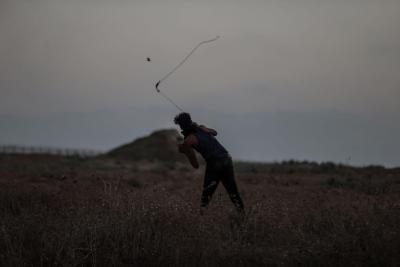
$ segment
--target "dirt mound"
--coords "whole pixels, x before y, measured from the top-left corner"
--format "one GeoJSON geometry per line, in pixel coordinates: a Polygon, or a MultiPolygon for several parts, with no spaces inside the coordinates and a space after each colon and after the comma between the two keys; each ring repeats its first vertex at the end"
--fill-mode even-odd
{"type": "Polygon", "coordinates": [[[107,153],[107,157],[108,156],[121,159],[136,160],[140,160],[157,161],[155,160],[170,162],[185,161],[184,156],[177,151],[177,141],[181,137],[177,130],[173,129],[165,129],[156,131],[145,137],[139,138],[132,142],[121,146],[114,149],[107,153]]]}

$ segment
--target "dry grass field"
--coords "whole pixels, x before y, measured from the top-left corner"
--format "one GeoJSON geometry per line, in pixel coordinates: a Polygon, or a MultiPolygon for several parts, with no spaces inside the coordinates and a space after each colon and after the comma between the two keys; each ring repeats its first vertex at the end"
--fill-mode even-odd
{"type": "Polygon", "coordinates": [[[200,216],[199,207],[203,169],[192,171],[186,163],[127,161],[104,157],[92,159],[44,155],[0,155],[0,266],[255,266],[398,266],[400,261],[400,170],[378,167],[354,168],[346,166],[293,161],[271,164],[236,163],[237,181],[246,206],[246,216],[242,218],[236,215],[225,191],[220,185],[207,211],[200,216]]]}

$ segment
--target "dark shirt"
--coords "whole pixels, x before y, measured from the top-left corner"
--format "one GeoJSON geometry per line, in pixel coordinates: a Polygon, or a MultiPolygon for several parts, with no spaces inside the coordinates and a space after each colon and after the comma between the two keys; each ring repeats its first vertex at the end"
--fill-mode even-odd
{"type": "Polygon", "coordinates": [[[229,157],[229,153],[228,152],[218,141],[213,135],[209,133],[204,131],[200,128],[198,128],[195,133],[193,133],[196,137],[198,141],[198,145],[193,145],[193,148],[202,155],[205,160],[208,161],[215,159],[229,157]]]}

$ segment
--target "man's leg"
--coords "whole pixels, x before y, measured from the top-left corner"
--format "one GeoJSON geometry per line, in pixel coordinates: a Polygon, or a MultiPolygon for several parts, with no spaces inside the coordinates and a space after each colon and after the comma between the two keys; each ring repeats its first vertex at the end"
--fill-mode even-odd
{"type": "Polygon", "coordinates": [[[203,188],[203,190],[201,198],[201,207],[207,207],[212,197],[212,196],[216,189],[218,185],[219,181],[215,172],[212,167],[208,164],[207,163],[205,174],[203,188]]]}
{"type": "Polygon", "coordinates": [[[238,189],[235,180],[233,167],[232,160],[228,158],[224,160],[224,169],[222,173],[221,180],[225,188],[228,193],[231,200],[239,212],[243,212],[244,211],[244,207],[243,202],[238,191],[238,189]]]}

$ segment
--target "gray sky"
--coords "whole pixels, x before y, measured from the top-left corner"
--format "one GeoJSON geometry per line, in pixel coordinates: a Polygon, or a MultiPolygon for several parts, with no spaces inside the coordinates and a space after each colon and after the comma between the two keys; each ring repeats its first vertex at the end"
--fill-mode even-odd
{"type": "Polygon", "coordinates": [[[159,127],[173,126],[170,119],[177,112],[155,93],[153,84],[178,63],[195,44],[220,34],[218,41],[200,48],[189,61],[162,85],[162,89],[186,110],[194,112],[192,116],[206,123],[210,120],[227,131],[223,135],[236,158],[268,160],[291,158],[339,161],[352,154],[356,164],[379,163],[389,165],[399,165],[400,129],[396,124],[400,113],[400,30],[400,2],[395,0],[285,0],[263,1],[195,1],[57,0],[0,0],[0,118],[3,129],[0,133],[0,143],[48,144],[67,146],[79,146],[107,149],[159,127]],[[245,125],[252,137],[244,142],[241,130],[245,125]],[[104,118],[108,116],[120,118],[108,126],[104,118]],[[83,120],[81,116],[89,118],[100,123],[96,124],[83,120]],[[270,144],[276,144],[278,139],[283,145],[271,148],[270,144]],[[304,140],[294,133],[303,133],[308,141],[304,140]],[[82,126],[90,132],[78,132],[82,126]],[[66,136],[65,129],[75,133],[66,136]],[[146,57],[152,57],[152,62],[146,62],[146,57]],[[69,125],[62,123],[67,116],[69,125]],[[320,130],[330,128],[329,134],[320,130]]]}

